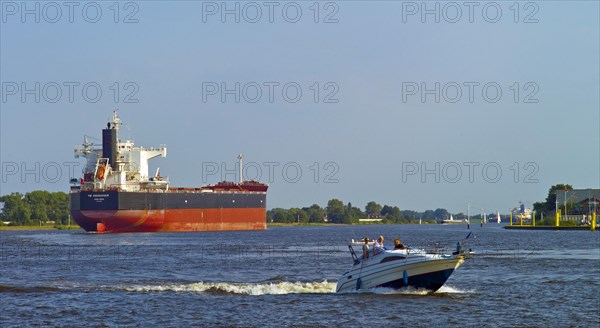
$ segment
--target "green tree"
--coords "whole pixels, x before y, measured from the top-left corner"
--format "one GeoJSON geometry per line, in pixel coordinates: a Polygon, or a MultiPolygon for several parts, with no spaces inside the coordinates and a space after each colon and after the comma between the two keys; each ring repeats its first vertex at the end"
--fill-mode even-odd
{"type": "Polygon", "coordinates": [[[324,222],[325,210],[320,207],[319,205],[315,204],[308,208],[303,208],[303,210],[307,213],[308,217],[308,222],[313,223],[320,223],[324,222]]]}
{"type": "Polygon", "coordinates": [[[292,222],[297,223],[307,223],[308,221],[308,214],[303,210],[299,208],[293,208],[289,210],[289,215],[291,216],[292,222]]]}
{"type": "Polygon", "coordinates": [[[70,206],[68,193],[60,192],[51,192],[40,190],[25,193],[25,195],[14,193],[0,197],[0,201],[3,205],[0,215],[3,221],[13,221],[18,225],[26,225],[37,224],[40,222],[54,221],[58,224],[68,224],[70,206]]]}
{"type": "Polygon", "coordinates": [[[282,223],[291,223],[292,221],[292,217],[288,211],[282,208],[274,208],[267,213],[267,219],[271,221],[271,222],[282,223]]]}
{"type": "Polygon", "coordinates": [[[359,208],[355,207],[354,208],[350,202],[349,202],[347,206],[344,221],[344,223],[349,224],[354,224],[358,223],[360,219],[365,217],[365,213],[359,208]]]}
{"type": "Polygon", "coordinates": [[[345,214],[346,210],[344,204],[341,200],[335,199],[331,199],[328,203],[326,210],[329,222],[336,223],[344,223],[345,221],[345,214]]]}
{"type": "Polygon", "coordinates": [[[447,210],[445,209],[439,208],[435,210],[433,214],[435,220],[442,220],[449,216],[449,214],[447,210]]]}
{"type": "Polygon", "coordinates": [[[23,225],[30,224],[31,216],[31,210],[28,204],[24,200],[24,196],[20,193],[11,193],[11,194],[0,197],[0,201],[2,204],[2,211],[0,215],[3,221],[12,221],[19,225],[23,225]]]}
{"type": "Polygon", "coordinates": [[[385,219],[386,223],[400,223],[402,216],[400,209],[396,206],[392,206],[384,205],[381,211],[381,215],[385,216],[385,219]]]}
{"type": "Polygon", "coordinates": [[[541,215],[542,213],[546,213],[548,212],[546,208],[546,202],[537,202],[533,203],[533,209],[535,213],[536,219],[541,219],[541,215]]]}
{"type": "Polygon", "coordinates": [[[30,192],[25,195],[24,200],[29,206],[31,210],[31,220],[35,222],[44,222],[48,221],[48,212],[52,211],[51,204],[51,197],[48,191],[39,190],[30,192]]]}
{"type": "Polygon", "coordinates": [[[70,210],[70,203],[69,194],[62,192],[52,192],[51,195],[51,210],[49,214],[49,219],[55,221],[60,224],[67,225],[69,220],[70,210]]]}
{"type": "Polygon", "coordinates": [[[376,218],[380,216],[382,208],[382,206],[373,201],[372,201],[366,204],[365,211],[368,218],[376,218]]]}
{"type": "Polygon", "coordinates": [[[566,190],[573,190],[573,186],[566,184],[557,184],[550,187],[547,198],[546,197],[545,208],[546,212],[554,212],[556,204],[557,197],[556,194],[558,192],[563,192],[566,190]]]}

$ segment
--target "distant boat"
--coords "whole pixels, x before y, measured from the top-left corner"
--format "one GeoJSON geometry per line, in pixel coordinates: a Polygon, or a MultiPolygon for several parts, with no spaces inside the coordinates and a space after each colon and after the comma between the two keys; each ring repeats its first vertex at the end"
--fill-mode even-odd
{"type": "Polygon", "coordinates": [[[497,223],[500,224],[501,222],[501,217],[499,213],[499,210],[497,213],[497,223]]]}
{"type": "Polygon", "coordinates": [[[451,214],[450,219],[446,219],[442,221],[442,224],[466,224],[469,222],[466,219],[458,220],[453,219],[453,217],[451,214]]]}
{"type": "Polygon", "coordinates": [[[532,211],[530,208],[526,208],[524,204],[520,204],[520,206],[513,209],[512,211],[513,219],[527,220],[531,220],[532,218],[532,211]]]}

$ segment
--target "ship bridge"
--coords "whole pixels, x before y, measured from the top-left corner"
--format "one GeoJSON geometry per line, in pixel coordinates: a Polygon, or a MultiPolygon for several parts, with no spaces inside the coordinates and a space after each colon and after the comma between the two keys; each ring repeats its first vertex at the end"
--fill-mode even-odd
{"type": "Polygon", "coordinates": [[[153,177],[149,176],[148,160],[158,157],[166,157],[167,151],[166,144],[159,147],[135,147],[133,140],[126,140],[122,141],[118,139],[118,130],[122,124],[117,115],[117,111],[113,111],[113,120],[108,123],[106,128],[102,130],[102,148],[89,143],[86,136],[82,147],[75,147],[75,158],[84,157],[87,161],[83,171],[83,177],[80,181],[80,189],[85,190],[114,190],[129,191],[152,190],[168,190],[168,179],[163,179],[158,170],[153,177]]]}

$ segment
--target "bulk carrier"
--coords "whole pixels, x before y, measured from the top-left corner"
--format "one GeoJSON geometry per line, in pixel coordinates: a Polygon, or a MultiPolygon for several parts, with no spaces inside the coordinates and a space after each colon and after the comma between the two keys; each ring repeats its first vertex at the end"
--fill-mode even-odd
{"type": "Polygon", "coordinates": [[[83,146],[75,148],[75,158],[83,157],[87,160],[81,179],[71,179],[70,204],[71,214],[75,222],[87,232],[128,232],[262,230],[266,229],[266,203],[267,185],[254,181],[244,181],[242,175],[242,155],[239,156],[240,182],[223,182],[196,188],[177,188],[169,186],[169,179],[161,177],[159,169],[153,177],[148,175],[148,160],[161,156],[166,158],[167,150],[166,145],[155,148],[134,147],[133,140],[118,140],[118,132],[122,123],[115,110],[112,119],[102,131],[102,148],[89,144],[85,136],[83,146]]]}

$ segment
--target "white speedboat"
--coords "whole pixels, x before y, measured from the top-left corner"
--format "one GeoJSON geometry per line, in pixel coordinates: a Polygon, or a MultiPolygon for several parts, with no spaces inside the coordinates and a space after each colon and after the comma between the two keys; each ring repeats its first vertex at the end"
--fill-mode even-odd
{"type": "Polygon", "coordinates": [[[442,224],[465,224],[469,223],[468,220],[464,219],[458,220],[453,219],[453,217],[451,214],[450,219],[446,219],[442,221],[442,224]]]}
{"type": "MultiPolygon", "coordinates": [[[[420,249],[409,248],[394,250],[386,250],[376,255],[370,254],[368,259],[364,259],[361,252],[359,258],[351,245],[348,245],[354,262],[353,266],[348,272],[344,273],[337,283],[336,292],[345,292],[382,287],[397,289],[410,286],[415,288],[436,291],[445,283],[450,276],[469,256],[471,252],[465,252],[462,248],[462,243],[458,243],[455,251],[448,254],[420,249]]],[[[363,242],[355,244],[362,246],[363,242]]]]}

